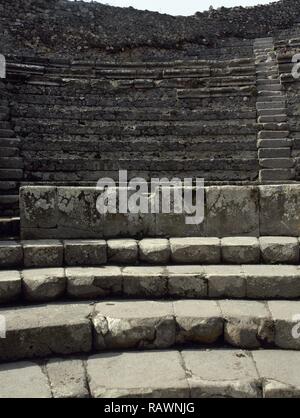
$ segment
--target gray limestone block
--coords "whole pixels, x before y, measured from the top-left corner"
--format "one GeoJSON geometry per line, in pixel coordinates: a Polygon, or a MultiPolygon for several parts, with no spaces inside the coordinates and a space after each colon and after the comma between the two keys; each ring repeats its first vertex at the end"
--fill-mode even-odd
{"type": "Polygon", "coordinates": [[[28,269],[22,271],[22,275],[23,293],[26,300],[31,301],[49,301],[57,299],[61,297],[65,294],[66,288],[66,283],[65,272],[63,268],[44,268],[42,269],[28,269]]]}
{"type": "Polygon", "coordinates": [[[13,267],[17,267],[22,265],[23,263],[23,251],[22,247],[20,243],[15,241],[1,241],[0,244],[0,267],[2,268],[13,267]]]}
{"type": "Polygon", "coordinates": [[[65,262],[67,266],[96,266],[104,264],[107,262],[107,245],[105,240],[65,240],[63,244],[64,244],[64,256],[65,262]]]}
{"type": "Polygon", "coordinates": [[[138,242],[134,239],[112,239],[107,241],[107,249],[108,261],[112,263],[129,264],[136,264],[138,260],[138,242]]]}
{"type": "Polygon", "coordinates": [[[297,264],[299,261],[299,240],[295,237],[270,236],[259,237],[261,255],[263,262],[270,264],[280,264],[284,263],[291,264],[297,264]]]}
{"type": "Polygon", "coordinates": [[[252,264],[259,263],[260,257],[260,251],[258,239],[254,237],[227,237],[221,239],[221,246],[222,258],[223,262],[231,264],[252,264]]]}
{"type": "Polygon", "coordinates": [[[171,238],[170,241],[171,253],[172,261],[176,263],[184,263],[186,264],[190,263],[197,264],[216,264],[220,262],[221,256],[220,240],[217,238],[206,237],[202,238],[191,237],[193,238],[171,238]]]}
{"type": "Polygon", "coordinates": [[[59,267],[63,266],[64,254],[64,250],[63,245],[60,241],[56,240],[26,240],[22,241],[22,245],[24,254],[24,265],[26,268],[35,267],[59,267]]]}

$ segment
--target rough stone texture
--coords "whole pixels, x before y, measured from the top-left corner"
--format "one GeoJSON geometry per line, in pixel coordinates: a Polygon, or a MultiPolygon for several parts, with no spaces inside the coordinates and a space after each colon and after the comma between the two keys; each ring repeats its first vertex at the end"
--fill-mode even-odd
{"type": "Polygon", "coordinates": [[[219,265],[212,266],[204,266],[204,276],[207,281],[208,291],[208,296],[214,298],[242,298],[246,296],[246,283],[244,275],[241,266],[219,265]]]}
{"type": "Polygon", "coordinates": [[[221,246],[222,258],[223,262],[231,264],[246,264],[259,263],[260,257],[260,252],[258,239],[253,237],[228,237],[221,239],[221,246]]]}
{"type": "Polygon", "coordinates": [[[95,268],[91,267],[89,268],[71,267],[66,269],[67,285],[67,294],[72,297],[78,298],[82,298],[105,297],[111,295],[115,295],[116,296],[122,292],[122,276],[120,267],[108,266],[104,266],[102,267],[95,268]]]}
{"type": "Polygon", "coordinates": [[[116,352],[107,353],[90,357],[87,362],[87,369],[91,393],[94,398],[185,398],[189,396],[189,389],[179,352],[173,351],[163,350],[165,351],[120,353],[116,352]]]}
{"type": "Polygon", "coordinates": [[[166,270],[167,271],[168,279],[167,287],[168,295],[174,298],[200,298],[207,297],[207,283],[205,278],[204,271],[202,266],[168,266],[166,270]]]}
{"type": "Polygon", "coordinates": [[[294,299],[300,297],[300,271],[297,266],[283,265],[269,266],[271,265],[243,265],[243,269],[246,281],[247,291],[247,297],[254,299],[290,298],[294,299]]]}
{"type": "Polygon", "coordinates": [[[44,357],[55,354],[60,355],[89,352],[92,347],[92,339],[91,324],[88,317],[92,308],[87,304],[68,304],[55,304],[40,306],[35,306],[10,309],[10,310],[1,309],[0,314],[6,318],[6,322],[7,330],[5,339],[0,339],[0,359],[4,360],[27,359],[35,357],[44,357]]]}
{"type": "Polygon", "coordinates": [[[39,365],[31,362],[17,362],[19,363],[0,364],[0,398],[51,398],[51,391],[48,382],[47,377],[39,365]]]}
{"type": "Polygon", "coordinates": [[[255,236],[259,236],[259,195],[257,187],[250,186],[246,187],[238,186],[212,186],[206,188],[206,235],[224,237],[240,235],[255,236]]]}
{"type": "Polygon", "coordinates": [[[236,347],[249,349],[271,344],[274,342],[274,329],[271,317],[266,305],[262,302],[246,301],[230,301],[227,300],[219,302],[222,313],[225,319],[224,336],[226,342],[236,347]]]}
{"type": "Polygon", "coordinates": [[[0,267],[3,268],[10,267],[14,267],[22,265],[23,259],[23,253],[22,246],[18,243],[14,241],[1,241],[0,244],[0,267]]]}
{"type": "Polygon", "coordinates": [[[46,365],[47,374],[52,392],[53,398],[88,398],[89,396],[86,379],[86,375],[82,359],[69,359],[55,358],[48,361],[46,365]]]}
{"type": "Polygon", "coordinates": [[[269,185],[267,186],[259,186],[260,196],[260,235],[262,236],[266,235],[299,236],[300,234],[300,215],[299,211],[300,199],[300,189],[299,185],[275,185],[273,186],[269,185]]]}
{"type": "Polygon", "coordinates": [[[151,264],[167,264],[170,259],[171,254],[169,240],[165,239],[142,239],[139,243],[139,255],[140,261],[145,262],[151,264]]]}
{"type": "Polygon", "coordinates": [[[60,241],[52,240],[43,240],[33,241],[23,241],[22,243],[24,255],[24,266],[28,268],[33,267],[59,267],[63,265],[63,256],[64,250],[63,245],[60,241]]]}
{"type": "Polygon", "coordinates": [[[138,244],[136,240],[132,239],[114,239],[112,240],[108,240],[107,243],[108,261],[112,263],[129,264],[136,264],[138,260],[138,244]]]}
{"type": "Polygon", "coordinates": [[[125,267],[122,272],[123,278],[123,291],[126,296],[137,297],[147,297],[160,298],[167,294],[167,278],[165,270],[163,267],[158,267],[125,267]]]}
{"type": "Polygon", "coordinates": [[[214,344],[223,334],[223,320],[221,311],[216,302],[212,301],[191,301],[183,300],[173,302],[174,308],[174,313],[177,325],[177,329],[176,341],[180,344],[185,343],[214,344]]]}
{"type": "Polygon", "coordinates": [[[297,264],[299,261],[299,243],[297,238],[293,237],[282,237],[279,236],[275,237],[261,237],[259,238],[262,261],[266,263],[273,264],[279,264],[284,263],[297,264]]]}
{"type": "Polygon", "coordinates": [[[94,266],[105,264],[107,261],[107,246],[106,241],[102,240],[65,240],[64,243],[65,261],[66,265],[71,266],[94,266]]]}
{"type": "Polygon", "coordinates": [[[23,293],[26,300],[31,301],[49,301],[57,299],[64,295],[66,288],[66,283],[65,272],[63,268],[45,268],[41,269],[33,269],[23,270],[22,273],[23,293]]]}
{"type": "Polygon", "coordinates": [[[268,304],[271,314],[275,324],[275,345],[281,348],[288,349],[300,350],[300,302],[296,301],[269,301],[268,304]]]}
{"type": "Polygon", "coordinates": [[[17,299],[21,296],[21,277],[19,272],[17,271],[0,271],[0,303],[6,303],[11,302],[17,299]]]}
{"type": "Polygon", "coordinates": [[[182,351],[182,356],[188,375],[188,380],[191,390],[191,397],[198,398],[253,398],[260,397],[259,381],[253,360],[246,352],[239,350],[190,350],[182,351]]]}
{"type": "Polygon", "coordinates": [[[171,254],[173,262],[179,263],[210,264],[219,263],[221,257],[220,240],[216,238],[171,238],[170,240],[171,254]]]}
{"type": "Polygon", "coordinates": [[[263,394],[265,398],[300,398],[300,352],[281,350],[261,350],[259,351],[253,351],[252,354],[254,360],[259,374],[263,383],[263,394]]]}
{"type": "Polygon", "coordinates": [[[148,348],[164,348],[172,346],[175,341],[176,325],[173,313],[172,302],[136,301],[116,301],[114,302],[102,302],[96,305],[93,317],[93,321],[95,337],[94,343],[96,349],[100,350],[105,349],[132,348],[137,348],[141,349],[148,348]]]}

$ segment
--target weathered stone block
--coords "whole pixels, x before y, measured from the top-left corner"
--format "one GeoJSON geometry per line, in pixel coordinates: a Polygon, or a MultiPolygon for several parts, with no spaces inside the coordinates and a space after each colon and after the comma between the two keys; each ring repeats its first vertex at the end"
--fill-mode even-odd
{"type": "Polygon", "coordinates": [[[63,265],[63,245],[60,241],[54,240],[30,240],[26,241],[22,241],[23,250],[24,254],[24,266],[28,268],[31,267],[59,267],[63,265]]]}
{"type": "Polygon", "coordinates": [[[65,292],[66,288],[66,282],[65,273],[63,268],[44,268],[42,269],[33,269],[23,270],[22,273],[23,290],[25,299],[32,301],[48,301],[57,299],[63,296],[65,292]]]}
{"type": "Polygon", "coordinates": [[[167,294],[167,276],[165,270],[161,267],[154,266],[152,267],[125,267],[122,272],[123,278],[123,290],[125,295],[129,296],[142,297],[146,296],[147,297],[161,298],[167,294]]]}
{"type": "Polygon", "coordinates": [[[275,324],[275,342],[276,346],[285,349],[300,350],[300,301],[269,301],[268,304],[273,320],[275,324]]]}
{"type": "Polygon", "coordinates": [[[220,241],[218,238],[170,238],[171,255],[173,262],[179,263],[210,264],[219,263],[221,258],[221,254],[220,241]]]}
{"type": "Polygon", "coordinates": [[[102,266],[104,267],[92,268],[71,267],[66,269],[67,287],[67,294],[72,297],[79,298],[90,298],[97,297],[116,296],[121,294],[122,288],[122,275],[120,267],[108,266],[102,266]]]}
{"type": "Polygon", "coordinates": [[[222,259],[225,263],[234,264],[246,264],[259,263],[260,257],[260,251],[258,239],[253,237],[228,237],[221,239],[221,245],[222,259]]]}
{"type": "Polygon", "coordinates": [[[166,270],[168,278],[167,289],[168,295],[173,297],[184,298],[200,298],[207,297],[207,283],[202,266],[168,266],[166,270]]]}
{"type": "Polygon", "coordinates": [[[15,300],[19,298],[21,294],[21,277],[19,272],[17,271],[0,271],[0,303],[7,303],[15,300]]]}
{"type": "Polygon", "coordinates": [[[223,315],[225,320],[224,333],[224,337],[226,342],[236,347],[249,349],[272,344],[274,341],[274,330],[273,323],[265,303],[252,301],[241,301],[221,300],[219,303],[223,315]]]}
{"type": "Polygon", "coordinates": [[[131,348],[164,348],[172,346],[175,342],[176,324],[173,315],[173,310],[171,302],[139,301],[129,301],[115,302],[102,302],[96,305],[93,316],[94,333],[95,337],[94,340],[95,348],[99,350],[106,349],[131,348]]]}
{"type": "Polygon", "coordinates": [[[213,266],[204,266],[204,277],[207,282],[208,290],[208,296],[214,298],[242,298],[246,296],[246,283],[244,275],[241,266],[217,265],[213,266]]]}
{"type": "Polygon", "coordinates": [[[272,237],[259,237],[261,255],[263,262],[271,264],[282,264],[280,263],[297,264],[299,261],[299,243],[297,237],[285,237],[276,236],[272,237]]]}
{"type": "Polygon", "coordinates": [[[104,264],[107,262],[107,246],[106,241],[102,240],[64,240],[64,249],[65,261],[66,265],[71,266],[96,266],[104,264]]]}
{"type": "Polygon", "coordinates": [[[23,250],[21,244],[15,241],[1,241],[0,244],[0,266],[1,268],[12,267],[17,267],[23,264],[23,250]]]}
{"type": "Polygon", "coordinates": [[[138,260],[138,242],[133,239],[112,239],[107,241],[107,245],[108,261],[112,263],[129,264],[136,264],[138,260]]]}
{"type": "Polygon", "coordinates": [[[140,261],[145,262],[151,264],[167,264],[170,258],[171,253],[170,248],[169,240],[165,239],[144,239],[139,242],[139,255],[140,261]]]}

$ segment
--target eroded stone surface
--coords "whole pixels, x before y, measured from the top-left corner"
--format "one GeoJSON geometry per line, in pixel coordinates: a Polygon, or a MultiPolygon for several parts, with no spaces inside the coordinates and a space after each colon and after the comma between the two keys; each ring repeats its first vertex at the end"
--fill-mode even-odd
{"type": "Polygon", "coordinates": [[[138,244],[136,240],[132,239],[112,239],[107,241],[108,261],[112,263],[129,264],[135,264],[138,260],[138,244]]]}
{"type": "Polygon", "coordinates": [[[210,264],[216,264],[220,262],[221,257],[220,240],[217,238],[211,238],[171,238],[170,240],[171,254],[172,260],[176,263],[210,264]]]}
{"type": "Polygon", "coordinates": [[[241,298],[246,296],[246,283],[244,275],[241,266],[231,265],[215,265],[211,266],[203,266],[204,276],[207,281],[208,289],[208,296],[218,298],[224,297],[235,298],[241,298]]]}
{"type": "Polygon", "coordinates": [[[259,263],[260,257],[260,252],[258,239],[254,237],[227,237],[221,239],[221,244],[222,258],[223,262],[231,264],[252,264],[259,263]]]}
{"type": "Polygon", "coordinates": [[[24,255],[24,266],[28,268],[33,267],[59,267],[63,265],[63,254],[64,252],[63,245],[60,241],[54,240],[28,240],[22,242],[23,249],[24,255]]]}
{"type": "Polygon", "coordinates": [[[142,239],[139,243],[139,257],[141,262],[145,262],[151,264],[167,264],[170,258],[171,253],[170,248],[169,240],[165,239],[142,239]]]}
{"type": "Polygon", "coordinates": [[[18,271],[14,271],[10,270],[12,271],[0,271],[0,303],[5,303],[10,302],[15,300],[21,296],[21,277],[19,272],[18,271]]]}
{"type": "Polygon", "coordinates": [[[96,266],[101,265],[106,263],[107,259],[107,248],[106,241],[102,240],[64,240],[65,261],[66,265],[71,266],[96,266]]]}
{"type": "Polygon", "coordinates": [[[45,268],[41,269],[33,269],[23,270],[22,273],[23,291],[25,299],[32,301],[47,301],[54,300],[64,295],[66,288],[66,283],[65,272],[63,268],[45,268]]]}
{"type": "Polygon", "coordinates": [[[162,297],[167,294],[167,275],[165,269],[162,267],[152,266],[154,267],[125,267],[122,272],[123,278],[123,290],[125,295],[135,297],[162,297]]]}
{"type": "Polygon", "coordinates": [[[298,239],[294,237],[285,237],[276,236],[272,237],[259,237],[260,246],[262,261],[266,263],[275,264],[288,263],[293,264],[297,264],[299,260],[299,246],[298,239]]]}
{"type": "Polygon", "coordinates": [[[168,277],[167,287],[168,291],[167,292],[169,296],[180,298],[200,298],[207,297],[207,283],[202,266],[168,266],[166,270],[168,277]]]}
{"type": "Polygon", "coordinates": [[[12,267],[16,267],[22,265],[23,261],[23,252],[21,244],[15,241],[1,241],[0,244],[0,266],[1,268],[12,267]]]}
{"type": "Polygon", "coordinates": [[[269,301],[268,304],[275,326],[275,345],[281,348],[288,349],[300,350],[300,301],[269,301]]]}

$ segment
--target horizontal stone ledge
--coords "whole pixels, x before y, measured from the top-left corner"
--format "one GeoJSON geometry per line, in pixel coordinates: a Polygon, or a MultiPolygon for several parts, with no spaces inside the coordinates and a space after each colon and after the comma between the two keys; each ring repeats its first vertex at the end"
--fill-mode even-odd
{"type": "Polygon", "coordinates": [[[189,300],[169,301],[109,300],[94,304],[84,303],[60,303],[10,309],[1,309],[0,314],[6,319],[6,337],[0,340],[0,361],[8,361],[60,355],[82,354],[106,350],[123,349],[162,349],[189,344],[212,346],[218,343],[227,344],[237,348],[252,349],[264,347],[275,347],[290,350],[300,350],[299,340],[294,333],[298,323],[297,317],[300,305],[299,301],[243,301],[226,300],[218,301],[189,300]]]}
{"type": "Polygon", "coordinates": [[[281,236],[258,237],[247,237],[225,237],[221,239],[214,237],[166,238],[146,238],[139,240],[131,238],[122,238],[105,240],[101,239],[45,240],[0,241],[0,268],[17,268],[21,267],[30,268],[76,266],[98,266],[110,264],[132,265],[136,264],[155,265],[166,265],[171,262],[175,264],[257,264],[261,262],[268,264],[297,264],[299,260],[299,245],[298,238],[281,236]],[[264,257],[267,250],[268,256],[264,257]]]}
{"type": "Polygon", "coordinates": [[[300,353],[295,351],[275,350],[266,350],[246,351],[235,349],[215,348],[217,349],[197,349],[144,351],[134,351],[130,352],[116,351],[94,355],[87,358],[75,357],[46,359],[42,364],[29,361],[4,364],[0,365],[0,398],[6,398],[122,398],[126,397],[185,398],[227,397],[242,398],[298,398],[300,394],[300,353]]]}
{"type": "MultiPolygon", "coordinates": [[[[20,303],[24,301],[31,302],[43,302],[67,298],[72,299],[86,299],[116,297],[154,298],[158,299],[167,297],[180,298],[198,298],[203,299],[214,298],[279,299],[296,299],[300,297],[300,271],[298,266],[257,264],[249,265],[182,265],[152,266],[134,266],[122,267],[118,266],[86,267],[51,268],[0,271],[0,304],[20,303]]],[[[271,260],[280,250],[280,245],[267,241],[262,244],[265,248],[265,260],[271,260]]],[[[282,255],[286,257],[298,256],[293,241],[282,255]]],[[[252,255],[256,248],[252,246],[252,255]]]]}

